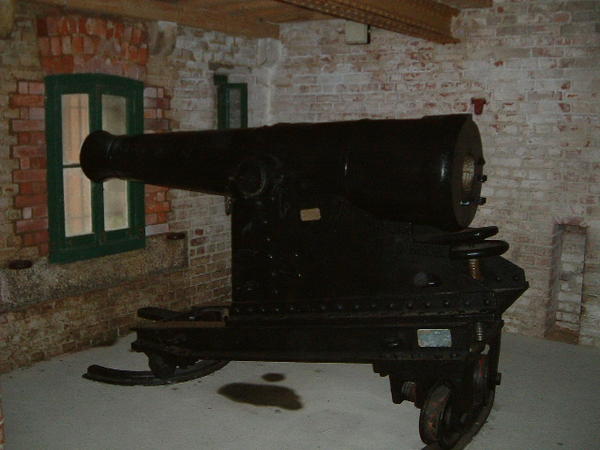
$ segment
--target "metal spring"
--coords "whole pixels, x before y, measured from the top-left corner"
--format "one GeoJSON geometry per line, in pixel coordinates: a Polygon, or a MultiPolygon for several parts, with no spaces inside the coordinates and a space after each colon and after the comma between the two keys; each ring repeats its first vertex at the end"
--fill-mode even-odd
{"type": "Polygon", "coordinates": [[[483,342],[485,338],[485,331],[483,323],[479,322],[475,322],[475,338],[477,342],[483,342]]]}
{"type": "Polygon", "coordinates": [[[472,278],[477,280],[481,280],[483,277],[481,271],[480,259],[469,259],[468,261],[469,269],[469,273],[472,278]]]}

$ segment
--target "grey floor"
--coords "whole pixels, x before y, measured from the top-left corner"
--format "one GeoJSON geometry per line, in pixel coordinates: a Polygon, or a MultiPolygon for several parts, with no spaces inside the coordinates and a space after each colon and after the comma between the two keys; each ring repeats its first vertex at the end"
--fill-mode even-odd
{"type": "MultiPolygon", "coordinates": [[[[144,357],[128,351],[129,337],[110,347],[99,348],[54,359],[0,377],[7,430],[7,450],[64,449],[343,449],[419,449],[423,447],[418,436],[418,410],[410,404],[395,405],[391,402],[387,380],[374,374],[368,366],[331,364],[231,363],[220,371],[203,379],[176,385],[157,387],[121,387],[104,385],[82,379],[81,374],[89,364],[97,363],[122,368],[145,369],[144,357]]],[[[591,450],[600,448],[600,350],[511,335],[505,335],[501,366],[504,377],[489,421],[468,448],[472,450],[514,449],[518,450],[553,449],[591,450]]]]}

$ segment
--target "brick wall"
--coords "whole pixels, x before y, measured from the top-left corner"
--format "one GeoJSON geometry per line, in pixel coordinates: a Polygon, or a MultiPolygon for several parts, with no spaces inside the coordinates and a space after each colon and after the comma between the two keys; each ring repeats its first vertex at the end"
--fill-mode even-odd
{"type": "Polygon", "coordinates": [[[215,127],[215,114],[213,74],[228,74],[232,81],[248,82],[251,94],[250,121],[255,125],[263,123],[268,109],[268,80],[273,72],[272,48],[277,49],[277,43],[237,38],[170,25],[169,36],[159,36],[158,43],[151,34],[158,24],[99,17],[88,17],[34,4],[20,3],[16,26],[10,39],[0,41],[3,70],[0,75],[0,211],[0,368],[2,372],[62,353],[109,341],[127,330],[134,321],[137,308],[148,305],[182,308],[204,300],[226,300],[230,293],[229,218],[224,214],[223,198],[151,186],[146,187],[146,234],[154,240],[148,249],[55,267],[47,261],[48,248],[45,164],[45,137],[43,76],[49,73],[100,72],[132,77],[144,81],[144,115],[146,132],[206,129],[215,127]],[[17,275],[4,268],[8,260],[25,257],[35,262],[29,277],[44,285],[40,298],[19,298],[15,286],[29,278],[24,274],[17,275]],[[166,231],[184,231],[188,237],[185,242],[157,245],[166,231]],[[106,275],[120,265],[133,266],[130,274],[113,278],[106,275]],[[186,252],[183,267],[177,252],[186,252]],[[8,304],[6,286],[13,287],[8,304]],[[164,268],[156,267],[156,261],[164,261],[164,268]],[[87,280],[79,286],[71,280],[87,280]]]}
{"type": "Polygon", "coordinates": [[[599,2],[540,0],[528,1],[496,0],[492,9],[464,10],[455,22],[456,34],[463,42],[455,45],[439,45],[380,30],[374,28],[370,45],[352,46],[344,44],[343,25],[341,21],[286,25],[282,32],[283,59],[275,72],[271,122],[321,121],[372,118],[407,118],[425,115],[470,112],[472,97],[487,99],[484,114],[474,117],[481,130],[489,178],[483,191],[489,203],[480,209],[474,225],[498,225],[501,231],[500,238],[512,243],[507,257],[526,270],[532,288],[506,313],[509,330],[539,336],[547,331],[547,311],[551,301],[553,232],[557,223],[575,223],[586,226],[588,231],[585,267],[583,278],[580,342],[600,346],[600,150],[599,100],[600,78],[599,2]]]}
{"type": "MultiPolygon", "coordinates": [[[[272,54],[277,52],[277,44],[270,41],[227,36],[220,33],[203,31],[186,27],[178,27],[173,39],[171,51],[155,54],[150,58],[148,81],[162,85],[172,93],[171,106],[171,116],[174,131],[210,129],[216,127],[215,87],[213,83],[213,77],[215,73],[228,75],[230,82],[248,82],[249,96],[249,122],[251,126],[265,124],[268,108],[268,89],[274,58],[272,54]]],[[[168,194],[172,207],[169,224],[172,231],[186,231],[189,251],[188,295],[191,302],[228,300],[230,296],[230,270],[231,266],[230,249],[230,219],[225,214],[223,197],[173,189],[168,194]]]]}
{"type": "MultiPolygon", "coordinates": [[[[461,44],[442,46],[374,29],[370,46],[348,46],[343,43],[343,21],[284,25],[281,44],[271,40],[252,40],[178,26],[79,15],[21,2],[12,38],[0,42],[0,182],[0,264],[19,256],[43,265],[47,248],[45,217],[44,145],[42,80],[45,73],[61,71],[102,71],[142,79],[147,87],[144,94],[146,129],[152,131],[209,129],[215,126],[215,88],[211,77],[216,73],[229,75],[231,81],[250,84],[250,125],[287,121],[319,121],[367,118],[404,117],[470,111],[473,96],[487,99],[484,113],[476,118],[482,132],[490,180],[484,189],[491,202],[480,210],[476,225],[496,224],[513,247],[508,257],[525,268],[533,287],[507,314],[509,329],[542,336],[548,327],[548,308],[551,303],[553,236],[556,224],[579,224],[587,229],[586,257],[582,277],[580,342],[600,345],[600,281],[598,181],[598,60],[598,2],[540,0],[525,2],[496,0],[494,9],[464,11],[456,22],[457,34],[465,37],[461,44]]],[[[228,299],[230,291],[229,221],[221,197],[155,187],[147,187],[147,234],[154,235],[170,230],[186,232],[188,270],[176,270],[152,281],[145,277],[54,298],[0,315],[3,330],[10,330],[12,346],[2,348],[6,369],[105,340],[131,323],[136,307],[147,304],[182,306],[206,300],[228,299]],[[106,298],[118,299],[119,306],[108,304],[106,298]]],[[[115,256],[102,261],[113,266],[124,261],[115,256]]]]}
{"type": "MultiPolygon", "coordinates": [[[[13,186],[7,189],[10,196],[14,192],[14,210],[10,212],[10,221],[14,223],[15,242],[20,257],[33,258],[47,255],[49,242],[47,201],[44,90],[42,74],[98,72],[118,75],[144,80],[148,58],[147,32],[143,23],[129,23],[97,17],[91,18],[73,14],[61,15],[51,11],[41,17],[20,16],[15,36],[17,44],[28,45],[27,49],[32,55],[24,60],[36,68],[38,60],[42,69],[41,74],[37,71],[35,80],[18,79],[18,70],[23,66],[22,58],[7,65],[14,80],[14,91],[9,92],[9,133],[16,138],[11,148],[11,165],[19,165],[12,173],[13,186]],[[38,53],[28,40],[37,43],[38,53]]],[[[144,92],[144,108],[145,128],[146,132],[161,132],[170,130],[169,114],[170,98],[163,88],[148,86],[144,92]]],[[[167,219],[170,205],[165,188],[148,186],[145,193],[146,207],[147,235],[168,231],[167,219]]]]}

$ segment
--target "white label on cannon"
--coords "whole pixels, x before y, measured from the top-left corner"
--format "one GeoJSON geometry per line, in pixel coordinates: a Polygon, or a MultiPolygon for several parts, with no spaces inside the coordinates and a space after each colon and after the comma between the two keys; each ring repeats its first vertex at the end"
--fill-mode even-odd
{"type": "Polygon", "coordinates": [[[448,329],[417,329],[418,345],[421,347],[451,347],[452,345],[451,331],[448,329]]]}
{"type": "Polygon", "coordinates": [[[305,222],[308,221],[317,221],[321,220],[321,216],[320,209],[318,208],[312,208],[308,209],[304,209],[300,210],[300,217],[301,221],[305,222]]]}

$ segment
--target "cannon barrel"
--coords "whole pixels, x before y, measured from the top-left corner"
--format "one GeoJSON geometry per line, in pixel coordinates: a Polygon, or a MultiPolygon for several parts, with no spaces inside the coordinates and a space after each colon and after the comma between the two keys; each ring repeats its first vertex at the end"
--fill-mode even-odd
{"type": "Polygon", "coordinates": [[[470,115],[460,114],[403,120],[368,120],[307,124],[280,124],[258,128],[153,134],[133,136],[114,136],[104,131],[93,132],[84,142],[81,154],[81,165],[84,172],[91,180],[99,182],[113,177],[190,190],[249,198],[269,195],[269,190],[285,179],[321,195],[341,196],[358,206],[381,218],[425,224],[448,230],[465,229],[473,219],[480,200],[483,160],[479,132],[470,115]]]}

